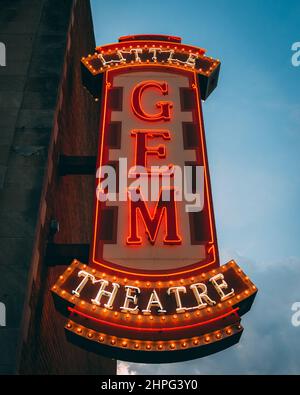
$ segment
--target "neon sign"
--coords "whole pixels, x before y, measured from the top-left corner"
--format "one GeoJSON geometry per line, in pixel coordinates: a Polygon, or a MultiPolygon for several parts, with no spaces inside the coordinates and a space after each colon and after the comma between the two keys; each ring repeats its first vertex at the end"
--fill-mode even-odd
{"type": "Polygon", "coordinates": [[[95,53],[81,59],[84,84],[96,100],[101,100],[101,118],[97,166],[98,170],[93,229],[89,262],[84,263],[74,260],[52,288],[57,305],[69,318],[65,328],[69,339],[96,352],[132,361],[153,362],[177,361],[200,357],[223,349],[237,342],[243,330],[240,317],[249,310],[257,292],[256,287],[233,260],[220,267],[219,260],[201,104],[217,85],[220,62],[206,56],[203,49],[183,45],[177,36],[123,36],[118,43],[97,48],[95,53]],[[109,193],[109,175],[111,168],[118,185],[113,194],[109,193]],[[129,171],[124,173],[123,162],[130,165],[129,171]]]}

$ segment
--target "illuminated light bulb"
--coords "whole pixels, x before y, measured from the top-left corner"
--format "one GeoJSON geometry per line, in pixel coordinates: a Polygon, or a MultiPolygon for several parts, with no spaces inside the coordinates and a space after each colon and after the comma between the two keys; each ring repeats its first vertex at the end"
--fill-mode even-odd
{"type": "Polygon", "coordinates": [[[57,289],[56,285],[55,287],[54,285],[52,289],[55,291],[57,289]]]}
{"type": "Polygon", "coordinates": [[[219,333],[217,333],[216,336],[217,339],[219,339],[223,336],[219,333]]]}
{"type": "Polygon", "coordinates": [[[240,295],[237,295],[236,299],[239,300],[240,300],[240,295]]]}
{"type": "Polygon", "coordinates": [[[137,349],[139,348],[139,344],[137,343],[136,342],[134,347],[137,349]]]}
{"type": "Polygon", "coordinates": [[[69,266],[67,270],[69,272],[72,270],[69,266]]]}
{"type": "Polygon", "coordinates": [[[232,305],[232,301],[230,299],[228,302],[229,305],[232,305]]]}
{"type": "Polygon", "coordinates": [[[64,277],[62,275],[59,277],[61,281],[62,279],[63,281],[64,277]]]}
{"type": "Polygon", "coordinates": [[[175,344],[173,342],[170,346],[171,349],[174,349],[175,348],[175,344]]]}
{"type": "Polygon", "coordinates": [[[91,338],[93,337],[93,334],[92,333],[88,333],[88,337],[91,338]]]}
{"type": "Polygon", "coordinates": [[[85,265],[83,267],[85,270],[87,266],[85,265]]]}
{"type": "Polygon", "coordinates": [[[175,313],[173,316],[173,319],[177,319],[177,315],[175,313]]]}
{"type": "Polygon", "coordinates": [[[173,283],[173,281],[169,281],[169,285],[172,285],[173,283]]]}
{"type": "Polygon", "coordinates": [[[247,275],[245,278],[245,281],[249,281],[249,277],[247,275]]]}
{"type": "Polygon", "coordinates": [[[85,305],[85,301],[81,301],[81,305],[85,305]]]}
{"type": "Polygon", "coordinates": [[[126,315],[127,320],[130,316],[129,314],[126,314],[126,315]]]}
{"type": "Polygon", "coordinates": [[[199,344],[199,340],[195,339],[193,342],[194,345],[198,345],[199,344]]]}
{"type": "Polygon", "coordinates": [[[93,268],[92,273],[95,274],[96,272],[95,268],[94,270],[93,268]]]}
{"type": "Polygon", "coordinates": [[[209,342],[210,341],[210,337],[208,336],[205,337],[205,342],[209,342]]]}
{"type": "Polygon", "coordinates": [[[138,279],[137,281],[136,279],[135,284],[138,285],[139,283],[138,279]]]}
{"type": "Polygon", "coordinates": [[[186,341],[185,343],[184,341],[182,344],[182,347],[186,347],[187,345],[186,341]]]}
{"type": "Polygon", "coordinates": [[[138,315],[138,319],[141,320],[142,318],[142,316],[140,315],[138,315]]]}
{"type": "Polygon", "coordinates": [[[150,282],[147,282],[146,285],[148,288],[150,286],[150,282]]]}
{"type": "Polygon", "coordinates": [[[64,290],[60,293],[63,295],[67,292],[64,290]]]}
{"type": "Polygon", "coordinates": [[[159,347],[157,348],[161,350],[163,347],[163,345],[159,344],[158,346],[159,347]]]}
{"type": "Polygon", "coordinates": [[[71,300],[74,301],[75,299],[74,295],[73,297],[72,295],[71,300]]]}
{"type": "MultiPolygon", "coordinates": [[[[102,277],[106,277],[106,273],[102,273],[102,277]]],[[[109,87],[111,85],[110,83],[109,87]]]]}
{"type": "Polygon", "coordinates": [[[207,310],[208,314],[209,313],[211,312],[211,308],[208,307],[207,310]]]}
{"type": "Polygon", "coordinates": [[[253,284],[252,289],[255,290],[256,288],[255,284],[254,286],[253,284]]]}
{"type": "Polygon", "coordinates": [[[237,328],[240,329],[242,328],[241,325],[238,325],[237,328]]]}
{"type": "Polygon", "coordinates": [[[68,323],[67,325],[67,329],[68,327],[69,329],[72,327],[71,323],[68,323]]]}
{"type": "Polygon", "coordinates": [[[167,317],[163,316],[161,317],[162,321],[165,321],[167,319],[165,318],[167,317]]]}
{"type": "Polygon", "coordinates": [[[117,317],[118,315],[118,313],[116,312],[114,312],[114,316],[117,317]]]}
{"type": "Polygon", "coordinates": [[[200,316],[200,314],[201,314],[199,310],[196,312],[197,317],[198,316],[200,316]]]}
{"type": "Polygon", "coordinates": [[[96,310],[96,306],[93,306],[92,309],[94,312],[96,310]]]}
{"type": "Polygon", "coordinates": [[[102,336],[99,337],[100,342],[103,342],[104,341],[104,337],[102,336]]]}
{"type": "Polygon", "coordinates": [[[80,333],[82,332],[82,330],[79,326],[79,328],[77,328],[77,332],[80,333]]]}
{"type": "Polygon", "coordinates": [[[221,302],[220,304],[219,302],[217,305],[218,308],[221,308],[222,306],[221,302]]]}
{"type": "Polygon", "coordinates": [[[127,347],[127,342],[123,341],[122,344],[123,347],[127,347]]]}
{"type": "Polygon", "coordinates": [[[116,342],[113,338],[111,341],[112,346],[113,345],[117,344],[116,343],[116,342]]]}
{"type": "Polygon", "coordinates": [[[191,281],[194,282],[195,278],[193,277],[192,276],[191,281]]]}
{"type": "Polygon", "coordinates": [[[190,316],[187,312],[185,315],[186,318],[189,318],[190,316]]]}
{"type": "Polygon", "coordinates": [[[247,289],[245,292],[246,295],[249,295],[249,291],[247,289]]]}
{"type": "Polygon", "coordinates": [[[214,275],[216,272],[215,268],[212,272],[214,275]]]}
{"type": "Polygon", "coordinates": [[[151,345],[147,344],[146,349],[150,350],[151,349],[151,345]]]}
{"type": "Polygon", "coordinates": [[[182,280],[181,278],[180,283],[183,284],[184,282],[183,278],[182,280]]]}
{"type": "Polygon", "coordinates": [[[206,276],[205,272],[204,274],[203,272],[201,275],[202,278],[205,278],[206,276]]]}
{"type": "Polygon", "coordinates": [[[230,335],[232,334],[232,330],[231,329],[227,329],[226,332],[229,336],[230,335]]]}
{"type": "Polygon", "coordinates": [[[158,283],[159,288],[162,284],[161,282],[158,282],[158,283]]]}
{"type": "Polygon", "coordinates": [[[124,280],[124,283],[128,283],[126,282],[128,281],[126,277],[124,280]]]}
{"type": "Polygon", "coordinates": [[[113,281],[117,281],[115,280],[117,279],[115,275],[113,278],[113,281]]]}
{"type": "Polygon", "coordinates": [[[149,320],[153,320],[153,316],[151,314],[149,318],[151,319],[149,320]]]}
{"type": "Polygon", "coordinates": [[[103,310],[105,314],[107,311],[107,309],[105,308],[103,310]]]}

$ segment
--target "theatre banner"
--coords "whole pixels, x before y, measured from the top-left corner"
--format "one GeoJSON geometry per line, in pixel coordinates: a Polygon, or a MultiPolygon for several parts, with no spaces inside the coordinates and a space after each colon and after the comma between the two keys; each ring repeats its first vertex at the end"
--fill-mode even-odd
{"type": "Polygon", "coordinates": [[[81,59],[83,83],[95,100],[101,102],[101,116],[95,184],[94,218],[88,262],[73,261],[51,289],[58,309],[68,317],[65,329],[68,338],[82,347],[123,360],[158,363],[184,360],[201,357],[221,350],[237,343],[242,333],[241,316],[249,310],[257,292],[257,288],[233,260],[220,267],[202,109],[202,103],[217,86],[220,61],[207,56],[204,49],[182,44],[180,37],[157,35],[122,36],[117,43],[97,47],[95,52],[81,59]]]}

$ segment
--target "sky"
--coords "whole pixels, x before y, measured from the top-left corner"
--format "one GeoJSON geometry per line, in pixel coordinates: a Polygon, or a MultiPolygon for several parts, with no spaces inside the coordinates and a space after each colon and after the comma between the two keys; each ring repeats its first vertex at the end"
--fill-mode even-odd
{"type": "Polygon", "coordinates": [[[91,0],[97,46],[118,41],[118,36],[145,33],[178,35],[184,43],[206,48],[207,55],[221,60],[221,71],[217,88],[203,104],[208,154],[221,265],[234,258],[260,290],[251,311],[241,320],[245,330],[239,344],[219,353],[197,360],[174,364],[152,365],[119,362],[119,373],[140,374],[300,374],[300,326],[296,327],[291,324],[292,304],[300,301],[300,221],[299,208],[300,182],[299,178],[300,162],[300,68],[292,65],[292,44],[300,41],[300,0],[217,0],[210,2],[199,0],[180,1],[176,0],[153,0],[149,1],[125,0],[91,0]]]}

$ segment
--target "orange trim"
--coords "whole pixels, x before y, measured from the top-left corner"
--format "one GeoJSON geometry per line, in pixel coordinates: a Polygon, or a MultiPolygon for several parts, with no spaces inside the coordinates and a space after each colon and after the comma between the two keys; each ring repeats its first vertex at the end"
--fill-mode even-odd
{"type": "Polygon", "coordinates": [[[71,313],[79,314],[78,315],[96,322],[110,326],[130,330],[146,332],[160,331],[165,332],[184,330],[202,326],[210,324],[210,323],[218,321],[232,314],[238,315],[237,314],[238,309],[239,311],[239,307],[233,309],[228,312],[221,315],[208,320],[193,324],[186,325],[177,327],[153,327],[149,328],[149,327],[128,326],[106,321],[101,319],[96,318],[85,313],[79,311],[69,306],[68,309],[71,313]]]}
{"type": "MultiPolygon", "coordinates": [[[[196,262],[188,269],[184,269],[177,271],[162,273],[158,272],[154,273],[140,272],[134,272],[129,269],[127,270],[119,265],[111,263],[110,265],[104,261],[97,261],[95,256],[96,250],[96,234],[97,234],[99,218],[98,219],[99,207],[99,201],[96,199],[96,208],[95,212],[93,241],[92,262],[109,270],[133,276],[142,276],[151,278],[160,277],[172,277],[186,274],[205,269],[213,265],[217,262],[217,257],[215,241],[213,236],[215,232],[212,232],[212,238],[210,242],[213,256],[212,260],[206,263],[196,262]]],[[[207,170],[207,162],[206,151],[202,135],[204,131],[203,121],[201,117],[201,105],[199,100],[197,73],[193,70],[186,68],[185,67],[184,72],[193,73],[193,85],[196,89],[196,93],[198,112],[202,149],[202,155],[204,159],[205,169],[205,180],[209,207],[210,219],[210,225],[211,231],[214,229],[212,225],[212,213],[210,205],[209,183],[207,179],[208,175],[207,170]]],[[[102,133],[101,148],[99,167],[101,167],[103,158],[103,146],[105,127],[105,122],[107,114],[106,107],[107,109],[107,97],[108,89],[111,84],[109,81],[109,74],[115,70],[109,68],[105,73],[104,87],[103,114],[101,133],[102,133]]],[[[171,65],[151,64],[151,65],[140,64],[124,65],[125,68],[134,70],[135,68],[140,67],[144,68],[156,66],[164,69],[171,68],[178,68],[182,73],[182,67],[171,65]]]]}
{"type": "Polygon", "coordinates": [[[159,34],[139,34],[135,35],[128,35],[119,37],[118,41],[121,42],[133,41],[140,40],[145,41],[145,40],[149,41],[154,40],[176,43],[181,43],[182,39],[182,38],[178,36],[174,36],[159,34]]]}

